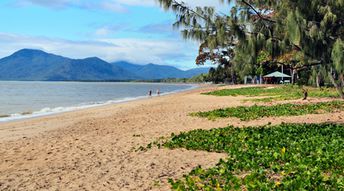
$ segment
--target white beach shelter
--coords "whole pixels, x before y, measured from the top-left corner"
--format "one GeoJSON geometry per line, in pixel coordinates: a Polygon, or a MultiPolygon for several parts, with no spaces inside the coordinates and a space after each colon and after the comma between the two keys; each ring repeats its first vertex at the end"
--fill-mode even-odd
{"type": "Polygon", "coordinates": [[[269,79],[274,78],[280,79],[282,80],[278,83],[290,83],[290,79],[286,80],[283,79],[286,78],[290,78],[292,77],[288,75],[277,71],[274,72],[267,75],[263,76],[265,78],[269,78],[267,79],[271,78],[269,79]]]}
{"type": "Polygon", "coordinates": [[[277,71],[275,72],[274,72],[270,74],[263,76],[266,78],[272,77],[281,78],[290,78],[292,77],[288,75],[277,71]]]}

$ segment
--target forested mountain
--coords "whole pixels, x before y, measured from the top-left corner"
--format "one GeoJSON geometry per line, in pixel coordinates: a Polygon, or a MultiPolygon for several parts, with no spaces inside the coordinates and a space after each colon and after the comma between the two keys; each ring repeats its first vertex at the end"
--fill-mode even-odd
{"type": "Polygon", "coordinates": [[[7,57],[0,59],[0,80],[31,80],[54,81],[68,81],[75,80],[79,81],[92,80],[144,80],[170,78],[186,78],[203,73],[207,73],[207,69],[201,69],[185,71],[169,66],[156,65],[152,64],[144,65],[139,65],[123,62],[109,63],[96,57],[92,57],[83,59],[72,59],[65,57],[44,52],[40,50],[26,49],[22,49],[7,57]]]}
{"type": "Polygon", "coordinates": [[[146,80],[151,79],[155,79],[176,78],[190,78],[194,76],[198,75],[202,73],[208,73],[209,69],[210,68],[197,68],[184,71],[171,66],[160,65],[152,64],[142,65],[134,64],[122,61],[118,62],[111,63],[115,66],[120,67],[131,72],[132,72],[141,79],[145,79],[146,80]]]}

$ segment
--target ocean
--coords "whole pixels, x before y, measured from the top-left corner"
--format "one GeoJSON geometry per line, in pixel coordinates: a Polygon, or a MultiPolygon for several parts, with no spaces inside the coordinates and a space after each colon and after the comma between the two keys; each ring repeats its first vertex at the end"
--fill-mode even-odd
{"type": "Polygon", "coordinates": [[[183,91],[194,88],[194,85],[180,84],[150,83],[98,82],[26,82],[4,81],[0,81],[0,122],[42,116],[57,113],[98,106],[117,103],[139,99],[147,98],[150,90],[152,91],[152,97],[157,96],[156,93],[158,89],[162,95],[183,91]]]}

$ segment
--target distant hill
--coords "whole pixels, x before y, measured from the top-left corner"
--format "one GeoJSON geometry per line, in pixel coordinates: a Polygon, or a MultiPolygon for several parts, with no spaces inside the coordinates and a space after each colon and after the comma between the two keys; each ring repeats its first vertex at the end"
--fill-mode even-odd
{"type": "Polygon", "coordinates": [[[203,73],[204,74],[208,74],[210,68],[206,68],[204,67],[202,68],[196,68],[185,71],[185,75],[189,77],[187,78],[189,78],[199,75],[203,73]]]}
{"type": "Polygon", "coordinates": [[[109,63],[96,57],[92,57],[83,59],[72,59],[65,57],[44,52],[40,50],[26,49],[22,49],[7,57],[0,59],[0,80],[30,80],[53,81],[69,81],[73,80],[77,81],[94,80],[144,80],[170,78],[186,78],[203,73],[207,73],[207,69],[197,69],[186,71],[180,70],[174,67],[150,64],[146,65],[138,65],[125,62],[121,62],[109,63]]]}
{"type": "Polygon", "coordinates": [[[146,80],[149,79],[156,79],[177,78],[190,78],[194,76],[198,75],[202,73],[208,73],[209,69],[210,68],[197,68],[184,71],[179,69],[172,66],[161,65],[151,64],[143,65],[133,64],[128,62],[122,61],[111,63],[115,66],[117,66],[130,71],[141,78],[146,80]]]}
{"type": "Polygon", "coordinates": [[[34,80],[53,81],[76,80],[110,80],[115,79],[122,80],[136,78],[135,75],[119,67],[114,66],[100,59],[95,57],[83,59],[72,59],[48,53],[39,50],[23,49],[7,57],[0,59],[0,80],[34,80]]]}

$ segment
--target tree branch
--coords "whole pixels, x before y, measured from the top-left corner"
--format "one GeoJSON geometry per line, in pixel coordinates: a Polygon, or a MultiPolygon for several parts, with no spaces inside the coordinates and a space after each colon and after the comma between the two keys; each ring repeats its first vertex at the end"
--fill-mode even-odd
{"type": "Polygon", "coordinates": [[[189,7],[188,7],[184,4],[180,3],[175,0],[173,0],[173,4],[175,4],[175,6],[178,6],[188,10],[189,11],[201,18],[207,21],[208,21],[209,18],[205,17],[205,16],[198,13],[189,7]]]}
{"type": "Polygon", "coordinates": [[[259,17],[264,20],[267,21],[274,23],[276,23],[276,21],[266,18],[261,15],[259,11],[258,11],[249,3],[245,0],[242,0],[242,2],[255,12],[258,16],[259,17]]]}

